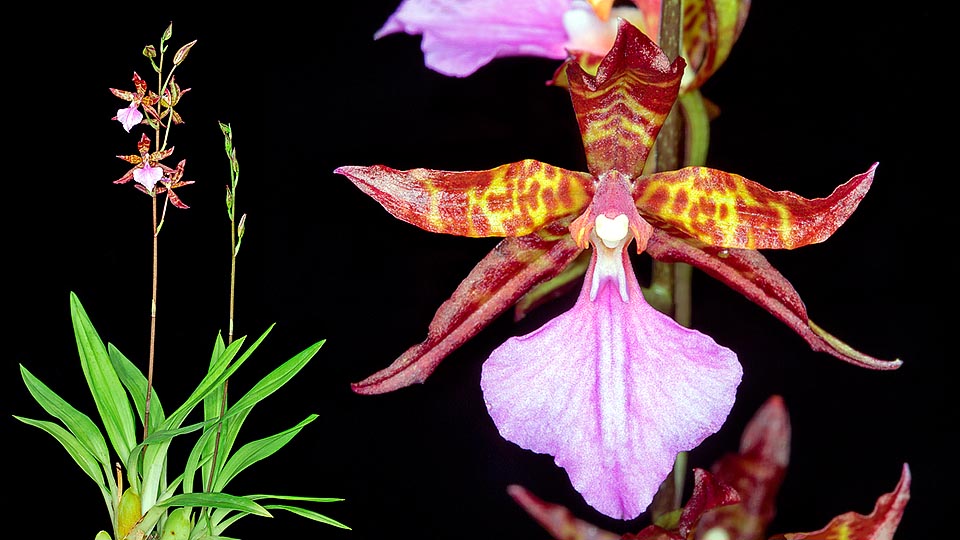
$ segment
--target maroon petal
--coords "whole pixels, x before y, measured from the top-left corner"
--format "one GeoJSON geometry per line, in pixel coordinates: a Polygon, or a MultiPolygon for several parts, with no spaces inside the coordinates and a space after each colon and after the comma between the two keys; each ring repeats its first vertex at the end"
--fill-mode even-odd
{"type": "Polygon", "coordinates": [[[512,305],[532,287],[556,275],[575,258],[580,251],[567,232],[569,219],[551,225],[547,230],[519,237],[509,237],[500,242],[470,273],[461,283],[451,297],[440,307],[429,326],[427,337],[423,342],[410,348],[386,368],[350,386],[358,394],[378,394],[388,392],[424,381],[447,355],[471,338],[512,305]]]}
{"type": "Polygon", "coordinates": [[[902,364],[901,360],[883,360],[861,353],[823,330],[809,320],[804,304],[791,284],[757,251],[741,249],[726,249],[709,246],[694,240],[683,240],[671,236],[659,229],[655,229],[646,250],[653,258],[665,262],[683,262],[693,265],[739,292],[777,317],[807,341],[813,350],[827,353],[852,364],[869,369],[882,370],[896,369],[902,364]]]}

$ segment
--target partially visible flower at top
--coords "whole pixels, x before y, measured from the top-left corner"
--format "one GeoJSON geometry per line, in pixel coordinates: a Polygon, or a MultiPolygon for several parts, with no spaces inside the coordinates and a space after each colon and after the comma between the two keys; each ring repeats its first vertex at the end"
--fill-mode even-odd
{"type": "Polygon", "coordinates": [[[140,109],[142,105],[146,111],[153,111],[153,106],[158,100],[156,94],[147,92],[148,88],[147,83],[136,72],[132,75],[135,88],[135,92],[110,88],[111,93],[120,98],[130,102],[129,106],[119,109],[116,116],[111,119],[119,121],[127,132],[140,123],[144,116],[140,109]]]}
{"type": "Polygon", "coordinates": [[[173,189],[191,184],[195,182],[182,180],[186,160],[181,160],[175,169],[161,163],[162,160],[172,155],[174,148],[150,152],[151,140],[146,134],[142,134],[137,146],[140,154],[130,155],[120,155],[116,157],[135,165],[121,177],[112,183],[123,184],[133,180],[136,184],[136,188],[152,197],[166,192],[169,201],[175,206],[182,209],[190,208],[176,194],[173,189]]]}
{"type": "MultiPolygon", "coordinates": [[[[509,495],[554,538],[561,540],[760,540],[767,537],[767,530],[776,513],[775,501],[788,465],[791,433],[788,414],[781,396],[775,395],[768,399],[753,416],[742,433],[739,451],[728,453],[715,462],[710,470],[695,469],[693,492],[681,512],[664,513],[653,517],[651,524],[635,534],[619,535],[577,518],[565,507],[544,501],[519,484],[508,487],[509,495]]],[[[778,534],[770,540],[892,540],[910,497],[911,474],[908,464],[903,463],[900,480],[892,492],[879,497],[872,512],[867,515],[849,512],[834,518],[823,528],[815,532],[778,534]]]]}
{"type": "MultiPolygon", "coordinates": [[[[422,48],[427,67],[447,76],[466,77],[496,58],[515,56],[533,56],[561,60],[573,55],[589,73],[594,73],[600,61],[613,45],[616,36],[618,17],[627,20],[656,42],[658,38],[661,16],[661,0],[633,0],[634,6],[613,6],[614,0],[405,0],[374,35],[376,39],[395,33],[422,34],[422,48]]],[[[680,93],[701,86],[725,60],[744,26],[751,0],[683,0],[683,56],[686,65],[680,93]]]]}
{"type": "Polygon", "coordinates": [[[861,354],[815,333],[793,288],[754,250],[791,249],[826,240],[852,214],[872,183],[875,166],[847,181],[826,198],[809,200],[789,192],[775,192],[738,175],[704,167],[642,174],[658,133],[677,98],[684,62],[680,57],[671,64],[658,46],[621,18],[617,41],[593,76],[572,60],[565,63],[568,86],[583,140],[589,172],[571,171],[530,159],[482,171],[398,170],[383,166],[346,166],[336,169],[396,217],[429,231],[473,237],[506,236],[470,274],[435,315],[424,342],[409,349],[387,368],[352,386],[357,393],[373,394],[391,391],[423,380],[452,352],[535,286],[559,274],[588,247],[593,247],[582,290],[574,307],[532,333],[507,340],[484,362],[481,385],[488,410],[503,437],[534,452],[552,454],[588,503],[607,515],[629,520],[645,510],[680,452],[691,449],[721,427],[733,404],[742,371],[735,354],[704,335],[681,326],[645,303],[626,248],[632,242],[655,258],[691,262],[739,290],[786,321],[813,344],[849,362],[875,369],[895,369],[901,362],[885,362],[861,354]]]}

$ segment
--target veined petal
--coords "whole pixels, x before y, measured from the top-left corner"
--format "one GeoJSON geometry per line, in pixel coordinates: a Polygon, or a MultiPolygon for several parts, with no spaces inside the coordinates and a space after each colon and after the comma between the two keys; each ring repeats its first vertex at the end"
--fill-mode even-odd
{"type": "Polygon", "coordinates": [[[512,2],[506,10],[502,0],[405,0],[375,35],[376,39],[394,33],[423,34],[421,46],[427,67],[448,76],[466,77],[495,58],[519,55],[563,59],[567,56],[565,48],[568,38],[563,22],[563,15],[570,8],[571,0],[540,0],[533,2],[512,2]]]}
{"type": "Polygon", "coordinates": [[[873,511],[868,515],[862,515],[852,511],[836,517],[823,529],[810,533],[792,533],[774,536],[771,540],[840,540],[849,538],[860,540],[892,540],[899,524],[910,496],[911,473],[908,464],[903,463],[901,477],[893,492],[882,495],[877,501],[873,511]]]}
{"type": "Polygon", "coordinates": [[[132,174],[134,181],[143,186],[150,192],[152,192],[157,184],[163,176],[163,170],[159,167],[152,167],[148,162],[144,162],[142,166],[133,170],[132,174]]]}
{"type": "Polygon", "coordinates": [[[573,308],[527,336],[511,338],[493,352],[482,368],[481,385],[488,411],[503,437],[531,451],[553,455],[557,464],[565,469],[572,483],[589,504],[604,514],[621,519],[632,519],[646,509],[664,478],[668,475],[679,452],[692,449],[721,426],[732,407],[742,371],[735,354],[704,335],[683,327],[645,303],[625,248],[610,257],[620,257],[628,300],[624,300],[610,261],[598,263],[597,246],[581,295],[573,308]],[[591,301],[591,282],[602,268],[598,291],[591,301]]]}
{"type": "Polygon", "coordinates": [[[504,311],[514,304],[527,290],[538,283],[552,278],[576,257],[580,250],[567,233],[568,220],[550,225],[548,229],[522,237],[503,239],[467,276],[448,300],[440,307],[429,326],[427,338],[421,343],[410,348],[388,367],[350,386],[358,394],[379,394],[423,382],[450,353],[479,332],[504,311]]]}
{"type": "Polygon", "coordinates": [[[429,231],[472,237],[499,236],[523,236],[531,233],[551,222],[569,215],[580,213],[589,202],[593,191],[593,177],[586,173],[566,170],[533,160],[526,160],[483,171],[452,172],[426,169],[398,170],[383,166],[346,166],[337,168],[334,172],[346,176],[363,191],[375,199],[395,217],[429,231]]]}
{"type": "Polygon", "coordinates": [[[750,6],[750,0],[683,0],[683,33],[685,56],[688,62],[688,69],[692,70],[693,76],[685,79],[683,86],[683,92],[698,88],[725,62],[734,44],[739,37],[746,22],[750,6]]]}
{"type": "Polygon", "coordinates": [[[589,170],[596,176],[614,169],[632,178],[640,174],[657,135],[677,97],[684,63],[680,57],[671,64],[658,46],[629,22],[620,18],[616,42],[599,66],[595,77],[582,69],[575,59],[566,61],[566,77],[583,140],[589,170]]]}
{"type": "Polygon", "coordinates": [[[694,266],[731,287],[781,320],[808,342],[813,350],[828,353],[846,362],[869,369],[884,370],[896,369],[903,363],[899,360],[882,360],[863,354],[823,331],[809,320],[804,304],[793,286],[759,252],[740,249],[724,249],[704,244],[692,239],[684,240],[670,235],[656,228],[648,242],[646,252],[656,259],[665,262],[684,262],[694,266]]]}
{"type": "Polygon", "coordinates": [[[787,191],[775,192],[757,183],[738,175],[704,167],[689,167],[678,170],[652,174],[636,181],[634,195],[640,214],[656,227],[678,231],[710,245],[727,248],[766,249],[791,249],[825,240],[849,218],[871,186],[877,166],[875,162],[866,172],[855,176],[835,189],[829,197],[817,199],[806,199],[787,191]]]}

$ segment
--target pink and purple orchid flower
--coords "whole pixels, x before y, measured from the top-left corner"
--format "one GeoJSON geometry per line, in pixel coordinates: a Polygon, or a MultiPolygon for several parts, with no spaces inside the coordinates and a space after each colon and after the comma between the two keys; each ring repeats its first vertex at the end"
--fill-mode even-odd
{"type": "Polygon", "coordinates": [[[825,240],[851,215],[872,184],[876,165],[848,180],[826,198],[809,200],[789,192],[775,192],[738,175],[700,166],[644,175],[644,167],[655,140],[678,95],[685,62],[681,57],[671,63],[656,44],[622,18],[614,45],[592,76],[573,58],[563,68],[583,140],[589,172],[572,171],[529,159],[482,171],[398,170],[385,166],[344,166],[336,169],[396,217],[429,231],[472,237],[506,237],[471,272],[432,320],[426,340],[403,353],[391,366],[352,386],[358,394],[384,393],[424,381],[445,357],[537,286],[558,275],[589,247],[591,259],[580,296],[572,309],[525,336],[511,338],[493,352],[483,366],[481,384],[488,411],[503,437],[531,451],[552,454],[587,502],[605,515],[630,520],[645,510],[680,452],[692,449],[721,427],[733,404],[742,371],[735,354],[705,335],[684,327],[650,307],[644,299],[627,250],[631,242],[657,260],[689,263],[724,281],[786,322],[816,349],[870,369],[895,369],[900,361],[884,361],[859,353],[810,322],[800,298],[789,284],[756,250],[796,248],[825,240]]]}

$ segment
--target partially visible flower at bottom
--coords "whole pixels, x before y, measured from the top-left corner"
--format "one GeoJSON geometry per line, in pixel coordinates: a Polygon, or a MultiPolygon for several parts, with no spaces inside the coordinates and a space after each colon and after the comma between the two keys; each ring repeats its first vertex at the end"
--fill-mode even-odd
{"type": "MultiPolygon", "coordinates": [[[[790,432],[789,417],[781,397],[775,395],[759,408],[743,432],[738,452],[730,452],[714,463],[709,472],[702,469],[694,469],[694,489],[685,507],[678,512],[654,516],[653,523],[635,534],[619,535],[577,518],[565,507],[544,501],[520,485],[510,485],[508,494],[554,537],[559,540],[728,540],[760,540],[767,537],[767,529],[775,514],[775,499],[785,475],[789,459],[790,432]]],[[[778,534],[768,538],[777,540],[891,540],[898,527],[910,496],[911,473],[907,463],[902,466],[900,480],[893,491],[879,497],[872,512],[867,515],[851,512],[837,516],[821,529],[811,532],[778,534]]]]}

